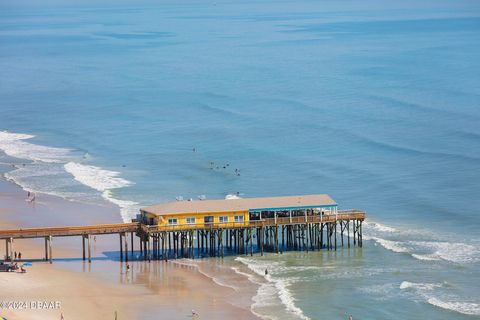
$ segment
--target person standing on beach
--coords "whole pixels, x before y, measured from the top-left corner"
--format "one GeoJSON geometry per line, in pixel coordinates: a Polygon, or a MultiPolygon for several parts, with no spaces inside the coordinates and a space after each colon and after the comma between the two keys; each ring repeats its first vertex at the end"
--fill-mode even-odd
{"type": "Polygon", "coordinates": [[[20,251],[18,254],[18,260],[21,260],[22,255],[20,251]]]}
{"type": "Polygon", "coordinates": [[[14,260],[17,260],[17,253],[15,250],[14,255],[14,260]]]}

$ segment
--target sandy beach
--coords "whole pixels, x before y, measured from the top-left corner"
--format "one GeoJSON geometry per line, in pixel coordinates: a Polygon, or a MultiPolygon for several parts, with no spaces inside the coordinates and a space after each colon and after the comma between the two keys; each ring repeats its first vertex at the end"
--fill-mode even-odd
{"type": "MultiPolygon", "coordinates": [[[[91,264],[81,260],[81,241],[78,237],[64,238],[55,238],[53,242],[53,264],[43,261],[43,242],[38,240],[14,240],[14,250],[22,253],[22,260],[31,261],[33,265],[27,268],[27,273],[0,273],[0,300],[6,303],[17,302],[16,306],[4,306],[0,311],[0,315],[9,319],[60,319],[61,315],[66,319],[114,319],[116,311],[118,319],[183,319],[192,317],[192,309],[198,313],[198,318],[221,319],[248,319],[257,318],[250,312],[251,298],[256,289],[246,279],[237,276],[238,283],[243,283],[241,290],[216,283],[202,269],[218,273],[234,271],[214,267],[222,261],[214,260],[196,262],[185,260],[171,262],[155,261],[150,262],[138,261],[130,262],[131,269],[127,273],[125,264],[116,260],[118,238],[111,236],[97,236],[93,249],[93,260],[91,264]]],[[[0,225],[1,229],[43,226],[58,226],[114,222],[121,222],[118,208],[108,203],[95,205],[73,202],[47,195],[38,194],[34,205],[25,201],[26,192],[14,184],[1,178],[0,183],[0,225]]],[[[5,254],[3,242],[0,248],[1,256],[5,254]]]]}

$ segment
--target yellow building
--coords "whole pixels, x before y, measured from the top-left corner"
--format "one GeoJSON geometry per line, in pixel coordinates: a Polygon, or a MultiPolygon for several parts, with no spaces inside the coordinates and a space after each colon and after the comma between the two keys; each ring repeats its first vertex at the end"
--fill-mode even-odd
{"type": "Polygon", "coordinates": [[[180,229],[208,227],[213,225],[217,227],[249,226],[250,222],[255,221],[285,219],[293,219],[297,217],[331,214],[337,214],[337,205],[334,200],[325,194],[318,194],[314,195],[308,195],[260,198],[250,198],[219,200],[178,201],[141,208],[138,220],[144,224],[162,226],[169,226],[180,229]]]}

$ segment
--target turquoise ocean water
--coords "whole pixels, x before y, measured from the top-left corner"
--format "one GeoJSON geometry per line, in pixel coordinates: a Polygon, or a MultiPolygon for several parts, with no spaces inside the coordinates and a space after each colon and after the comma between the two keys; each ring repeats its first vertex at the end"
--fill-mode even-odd
{"type": "Polygon", "coordinates": [[[319,193],[328,193],[344,208],[360,208],[368,211],[364,250],[340,250],[335,253],[292,253],[232,259],[225,265],[260,286],[251,308],[264,318],[293,319],[344,319],[349,312],[357,319],[472,319],[480,317],[480,183],[480,3],[473,1],[333,1],[209,1],[156,3],[86,4],[77,7],[41,6],[37,3],[0,3],[0,131],[1,163],[17,165],[4,176],[31,191],[53,194],[84,202],[111,201],[122,207],[122,217],[127,220],[139,206],[173,200],[177,197],[219,199],[238,191],[242,197],[319,193]],[[264,265],[272,265],[268,279],[261,275],[264,265]]]}

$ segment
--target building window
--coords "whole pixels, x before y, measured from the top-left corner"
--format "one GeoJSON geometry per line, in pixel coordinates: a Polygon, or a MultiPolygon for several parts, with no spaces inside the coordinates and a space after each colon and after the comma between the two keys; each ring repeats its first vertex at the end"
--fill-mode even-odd
{"type": "Polygon", "coordinates": [[[189,224],[195,224],[196,222],[196,218],[194,217],[187,217],[186,219],[186,223],[189,224]]]}
{"type": "Polygon", "coordinates": [[[214,223],[214,217],[212,216],[205,216],[204,219],[204,223],[209,223],[207,224],[214,223]]]}
{"type": "Polygon", "coordinates": [[[244,220],[244,219],[243,215],[235,215],[234,218],[235,223],[239,222],[243,222],[244,220]]]}
{"type": "Polygon", "coordinates": [[[227,223],[228,221],[228,216],[219,216],[219,223],[227,223]]]}
{"type": "Polygon", "coordinates": [[[260,212],[257,212],[253,211],[255,212],[250,212],[249,215],[249,220],[251,221],[256,220],[260,220],[260,212]]]}
{"type": "Polygon", "coordinates": [[[171,225],[177,225],[178,221],[177,218],[169,218],[168,220],[168,224],[171,225]]]}

